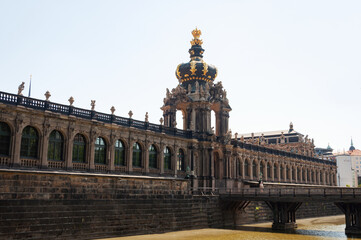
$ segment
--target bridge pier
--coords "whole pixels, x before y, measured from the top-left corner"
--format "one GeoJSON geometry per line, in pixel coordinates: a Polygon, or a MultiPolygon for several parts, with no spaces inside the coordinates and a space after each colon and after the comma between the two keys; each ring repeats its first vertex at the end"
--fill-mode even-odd
{"type": "Polygon", "coordinates": [[[297,228],[295,212],[301,206],[302,202],[279,202],[265,201],[268,206],[269,206],[273,213],[273,220],[272,229],[283,230],[288,229],[292,229],[297,228]]]}
{"type": "Polygon", "coordinates": [[[361,203],[348,203],[338,202],[334,204],[341,209],[341,210],[345,215],[345,220],[346,224],[345,233],[351,235],[361,235],[361,203]]]}

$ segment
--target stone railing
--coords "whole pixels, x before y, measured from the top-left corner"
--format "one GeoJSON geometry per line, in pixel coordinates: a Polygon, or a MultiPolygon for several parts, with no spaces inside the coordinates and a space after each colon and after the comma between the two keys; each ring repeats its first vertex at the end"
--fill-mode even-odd
{"type": "Polygon", "coordinates": [[[88,170],[89,166],[88,168],[89,165],[86,163],[74,162],[72,163],[73,167],[72,166],[73,170],[81,170],[85,171],[88,170]]]}
{"type": "Polygon", "coordinates": [[[64,168],[64,161],[54,161],[48,160],[48,167],[51,168],[61,169],[64,168]]]}
{"type": "Polygon", "coordinates": [[[6,166],[10,164],[10,157],[6,156],[0,156],[0,165],[6,166]]]}
{"type": "Polygon", "coordinates": [[[259,152],[266,153],[278,156],[284,157],[288,157],[312,162],[325,164],[328,165],[336,166],[336,162],[331,161],[327,160],[323,160],[318,158],[306,156],[290,152],[279,150],[258,145],[245,143],[234,139],[230,142],[235,146],[239,147],[242,149],[244,149],[259,152]]]}
{"type": "Polygon", "coordinates": [[[170,135],[188,139],[193,138],[193,131],[184,130],[173,128],[166,127],[162,125],[153,124],[148,122],[141,121],[135,120],[131,118],[126,118],[109,114],[102,113],[92,110],[88,110],[60,104],[54,103],[47,101],[31,98],[13,94],[2,92],[0,92],[0,102],[7,104],[24,106],[30,108],[40,110],[45,110],[53,112],[62,114],[75,116],[81,118],[92,120],[95,120],[106,123],[111,123],[128,127],[133,127],[138,129],[154,131],[154,132],[163,133],[170,135]]]}
{"type": "Polygon", "coordinates": [[[38,167],[39,165],[39,160],[37,159],[26,159],[22,158],[21,161],[21,166],[26,167],[38,167]]]}
{"type": "Polygon", "coordinates": [[[95,171],[104,172],[106,172],[108,169],[108,165],[99,164],[95,164],[95,171]]]}
{"type": "Polygon", "coordinates": [[[115,171],[118,172],[126,172],[126,166],[117,166],[116,164],[115,169],[115,171]]]}

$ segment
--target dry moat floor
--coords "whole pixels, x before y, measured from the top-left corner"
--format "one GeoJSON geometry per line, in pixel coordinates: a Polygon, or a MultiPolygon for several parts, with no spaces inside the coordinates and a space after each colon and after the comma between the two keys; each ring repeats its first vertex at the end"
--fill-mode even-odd
{"type": "Polygon", "coordinates": [[[287,239],[296,240],[326,240],[357,239],[361,239],[357,237],[349,238],[344,234],[345,222],[343,214],[337,216],[302,219],[297,221],[298,226],[297,230],[286,232],[272,232],[271,227],[272,223],[268,222],[266,223],[243,225],[234,230],[220,229],[205,229],[195,230],[179,231],[160,234],[156,234],[132,236],[115,238],[109,238],[106,240],[190,240],[239,240],[243,239],[258,240],[262,240],[266,239],[271,240],[287,239]]]}

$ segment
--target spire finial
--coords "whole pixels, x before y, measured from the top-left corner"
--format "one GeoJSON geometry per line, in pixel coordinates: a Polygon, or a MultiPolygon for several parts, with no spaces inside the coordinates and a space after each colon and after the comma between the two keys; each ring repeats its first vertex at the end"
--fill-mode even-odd
{"type": "Polygon", "coordinates": [[[202,33],[201,34],[201,30],[200,30],[196,28],[197,29],[195,29],[191,32],[194,38],[191,42],[192,46],[197,45],[201,46],[203,43],[204,42],[200,39],[199,38],[202,33]]]}
{"type": "Polygon", "coordinates": [[[351,136],[351,146],[353,146],[353,140],[351,136]]]}

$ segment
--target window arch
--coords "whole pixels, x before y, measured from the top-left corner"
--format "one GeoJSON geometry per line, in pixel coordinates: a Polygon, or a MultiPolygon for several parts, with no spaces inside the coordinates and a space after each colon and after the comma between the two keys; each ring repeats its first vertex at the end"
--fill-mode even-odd
{"type": "Polygon", "coordinates": [[[259,173],[260,178],[264,179],[265,175],[264,177],[264,164],[262,161],[260,164],[260,175],[259,173]]]}
{"type": "Polygon", "coordinates": [[[255,179],[257,176],[257,165],[255,161],[253,161],[252,164],[252,174],[255,179]]]}
{"type": "Polygon", "coordinates": [[[106,164],[106,145],[105,141],[102,137],[98,137],[95,142],[95,147],[94,162],[97,164],[106,164]]]}
{"type": "Polygon", "coordinates": [[[241,177],[243,177],[243,169],[244,165],[243,160],[242,162],[239,158],[237,161],[239,162],[239,168],[238,169],[240,178],[241,177]]]}
{"type": "Polygon", "coordinates": [[[114,165],[120,166],[124,166],[125,164],[125,151],[123,142],[120,140],[116,140],[115,145],[114,163],[114,165]]]}
{"type": "Polygon", "coordinates": [[[249,165],[248,160],[245,160],[244,165],[244,170],[245,176],[249,176],[249,165]]]}
{"type": "Polygon", "coordinates": [[[38,154],[38,141],[39,139],[37,130],[34,127],[28,126],[26,127],[25,127],[22,133],[21,148],[20,154],[22,156],[20,157],[37,158],[38,154]]]}
{"type": "Polygon", "coordinates": [[[296,167],[292,167],[292,180],[296,180],[296,167]]]}
{"type": "Polygon", "coordinates": [[[0,155],[9,155],[10,143],[10,138],[11,134],[10,127],[4,122],[0,122],[0,155]]]}
{"type": "Polygon", "coordinates": [[[85,163],[86,161],[86,157],[85,159],[86,153],[86,142],[84,136],[80,134],[76,134],[73,141],[73,148],[72,161],[75,162],[85,163]]]}
{"type": "Polygon", "coordinates": [[[48,160],[62,161],[63,159],[63,142],[64,142],[62,134],[59,131],[55,130],[51,132],[49,137],[48,152],[48,160]]]}
{"type": "Polygon", "coordinates": [[[164,169],[166,170],[170,170],[171,168],[171,152],[169,148],[167,147],[165,147],[164,152],[164,169]]]}
{"type": "Polygon", "coordinates": [[[135,142],[133,145],[133,150],[132,163],[133,167],[141,167],[142,162],[141,159],[141,155],[142,151],[141,147],[139,143],[135,142]]]}
{"type": "Polygon", "coordinates": [[[155,146],[155,145],[152,144],[149,148],[149,167],[152,168],[157,168],[157,161],[158,157],[157,154],[157,150],[155,146]]]}
{"type": "Polygon", "coordinates": [[[270,180],[271,178],[271,163],[268,163],[267,166],[267,179],[270,180]]]}
{"type": "Polygon", "coordinates": [[[179,149],[177,155],[177,170],[180,171],[185,171],[185,158],[184,151],[181,149],[179,149]]]}
{"type": "Polygon", "coordinates": [[[280,172],[281,176],[280,174],[280,180],[284,180],[285,178],[284,173],[284,169],[281,163],[280,168],[280,172]]]}
{"type": "Polygon", "coordinates": [[[273,168],[274,172],[274,179],[278,179],[279,177],[278,167],[275,163],[273,168]]]}

